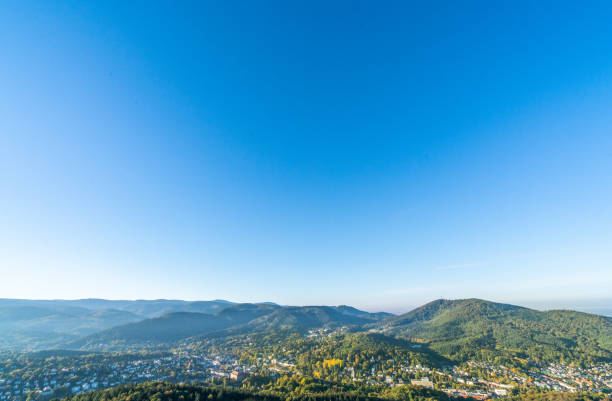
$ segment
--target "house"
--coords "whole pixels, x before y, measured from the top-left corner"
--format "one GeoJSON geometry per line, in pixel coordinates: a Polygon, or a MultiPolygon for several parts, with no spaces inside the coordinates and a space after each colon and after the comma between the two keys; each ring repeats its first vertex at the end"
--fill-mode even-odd
{"type": "Polygon", "coordinates": [[[425,377],[420,380],[411,380],[411,384],[417,386],[425,387],[426,388],[432,389],[434,388],[433,384],[428,377],[425,377]]]}
{"type": "Polygon", "coordinates": [[[248,375],[244,372],[236,370],[235,370],[230,373],[230,379],[233,380],[240,381],[244,380],[247,376],[248,375]]]}

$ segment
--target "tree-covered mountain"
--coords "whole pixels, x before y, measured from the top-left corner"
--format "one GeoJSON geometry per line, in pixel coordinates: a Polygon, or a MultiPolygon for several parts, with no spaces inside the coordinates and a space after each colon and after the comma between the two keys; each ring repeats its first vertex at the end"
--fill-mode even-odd
{"type": "Polygon", "coordinates": [[[245,324],[258,317],[272,312],[281,307],[267,304],[234,304],[214,314],[209,314],[193,312],[172,312],[159,317],[144,320],[107,329],[70,343],[70,347],[94,349],[121,349],[127,346],[144,346],[171,343],[189,337],[206,334],[245,324]]]}
{"type": "Polygon", "coordinates": [[[91,349],[121,349],[127,346],[147,346],[171,343],[191,337],[211,335],[223,336],[241,333],[280,331],[295,333],[303,333],[308,330],[316,328],[348,326],[360,329],[364,324],[374,322],[388,315],[372,314],[352,308],[323,306],[283,307],[273,304],[266,303],[262,304],[238,304],[232,305],[214,314],[189,313],[185,312],[167,314],[160,317],[115,327],[102,331],[70,343],[71,347],[91,349]]]}
{"type": "Polygon", "coordinates": [[[169,300],[137,301],[111,301],[95,299],[68,301],[37,301],[0,299],[0,349],[35,349],[63,348],[97,350],[119,350],[188,343],[190,338],[223,338],[238,335],[273,333],[275,337],[302,336],[312,329],[334,329],[345,327],[352,332],[380,332],[387,338],[396,337],[426,344],[426,348],[444,358],[456,361],[479,360],[519,363],[552,361],[582,363],[612,360],[612,318],[567,310],[540,311],[517,306],[474,299],[433,301],[408,313],[397,316],[384,313],[370,313],[347,306],[280,306],[272,303],[238,304],[220,300],[193,302],[169,300]]]}
{"type": "Polygon", "coordinates": [[[350,315],[368,319],[371,320],[378,320],[394,316],[393,314],[385,312],[378,312],[372,313],[368,312],[346,305],[341,305],[339,306],[333,307],[339,312],[345,315],[350,315]]]}
{"type": "Polygon", "coordinates": [[[71,300],[38,300],[0,299],[0,349],[29,350],[64,347],[70,342],[103,330],[122,325],[160,316],[168,313],[179,312],[215,313],[236,304],[220,300],[191,302],[176,300],[140,300],[132,301],[93,299],[71,300]]]}
{"type": "Polygon", "coordinates": [[[386,334],[428,343],[429,347],[444,356],[456,360],[480,359],[491,360],[520,361],[528,358],[541,362],[555,361],[576,362],[589,362],[605,360],[612,360],[612,318],[579,312],[560,310],[543,312],[517,306],[474,299],[440,300],[434,301],[403,315],[386,319],[375,327],[386,334]]]}
{"type": "Polygon", "coordinates": [[[328,360],[338,361],[343,365],[350,366],[353,377],[365,379],[372,369],[384,371],[401,371],[401,364],[408,362],[412,365],[421,365],[433,367],[439,367],[452,364],[451,362],[425,347],[418,346],[406,340],[388,336],[378,333],[361,333],[344,333],[312,341],[309,348],[306,343],[302,348],[304,351],[298,354],[296,358],[301,371],[317,377],[325,377],[326,367],[321,362],[328,360]]]}
{"type": "Polygon", "coordinates": [[[166,299],[148,300],[108,300],[104,299],[88,298],[89,299],[65,300],[34,300],[12,299],[0,299],[0,311],[5,308],[14,307],[35,307],[60,312],[64,312],[72,315],[85,314],[92,310],[103,310],[110,309],[123,311],[132,313],[142,318],[140,319],[158,317],[165,314],[175,312],[184,312],[215,313],[234,304],[233,302],[223,300],[201,301],[165,300],[166,299]]]}
{"type": "Polygon", "coordinates": [[[323,306],[305,306],[303,307],[285,307],[263,316],[249,323],[249,328],[256,331],[273,330],[291,330],[302,332],[310,329],[323,328],[327,327],[330,328],[344,326],[362,327],[364,325],[380,319],[379,315],[367,313],[354,308],[323,306]]]}
{"type": "Polygon", "coordinates": [[[77,338],[111,327],[141,320],[141,317],[130,312],[112,309],[89,310],[84,308],[72,307],[51,308],[44,306],[39,306],[14,304],[0,307],[0,349],[39,349],[55,347],[77,338]]]}

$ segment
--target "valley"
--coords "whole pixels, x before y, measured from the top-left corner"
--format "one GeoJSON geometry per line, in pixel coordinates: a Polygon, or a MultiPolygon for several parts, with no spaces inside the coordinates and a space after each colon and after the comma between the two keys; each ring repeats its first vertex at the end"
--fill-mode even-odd
{"type": "MultiPolygon", "coordinates": [[[[612,318],[571,311],[541,311],[475,299],[461,300],[437,300],[400,316],[384,313],[369,313],[346,306],[285,307],[274,304],[237,304],[221,301],[187,303],[120,305],[119,312],[141,316],[140,320],[117,325],[75,338],[71,337],[45,350],[29,350],[17,347],[2,350],[0,368],[0,401],[48,400],[118,386],[157,381],[221,386],[252,391],[264,391],[292,395],[307,393],[351,392],[384,398],[400,397],[401,391],[435,392],[437,397],[484,399],[525,395],[534,392],[611,394],[612,387],[612,318]]],[[[35,319],[45,316],[52,322],[58,320],[59,310],[53,317],[31,311],[35,319]]],[[[92,314],[80,312],[86,321],[92,314]]],[[[97,301],[96,307],[109,306],[97,301]]],[[[43,348],[42,343],[35,343],[35,348],[43,348]]],[[[5,317],[5,327],[12,323],[5,317]]]]}

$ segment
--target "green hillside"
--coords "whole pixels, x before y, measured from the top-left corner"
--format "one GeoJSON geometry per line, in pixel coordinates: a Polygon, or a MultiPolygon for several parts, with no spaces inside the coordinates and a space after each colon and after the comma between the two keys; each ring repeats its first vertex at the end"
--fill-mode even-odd
{"type": "Polygon", "coordinates": [[[63,307],[55,308],[46,306],[22,305],[4,305],[0,304],[0,349],[25,350],[34,350],[55,347],[70,341],[111,327],[141,320],[142,318],[130,312],[112,309],[89,310],[77,307],[63,307]]]}
{"type": "Polygon", "coordinates": [[[33,350],[63,347],[74,349],[97,350],[118,350],[156,348],[215,338],[216,343],[233,336],[263,335],[280,342],[292,336],[305,336],[310,330],[347,328],[352,332],[377,332],[385,335],[381,341],[392,337],[425,344],[428,351],[453,361],[479,360],[527,365],[530,360],[540,363],[558,362],[582,365],[602,361],[612,361],[612,318],[579,312],[558,310],[544,312],[517,306],[474,299],[433,301],[408,313],[398,316],[382,313],[369,313],[347,306],[326,306],[282,307],[273,303],[237,304],[225,301],[190,302],[167,300],[139,301],[109,301],[96,299],[69,301],[0,300],[0,349],[33,350]],[[168,310],[173,312],[147,319],[143,316],[168,310]],[[214,313],[200,313],[201,309],[214,313]]]}
{"type": "Polygon", "coordinates": [[[249,325],[252,330],[286,330],[305,331],[310,329],[326,327],[353,326],[360,327],[365,324],[377,320],[376,315],[365,312],[362,314],[355,313],[353,308],[349,309],[326,306],[307,306],[305,307],[285,307],[255,320],[249,325]]]}
{"type": "Polygon", "coordinates": [[[245,324],[258,317],[272,312],[279,308],[278,306],[263,304],[237,304],[228,307],[215,314],[210,314],[187,312],[179,312],[171,313],[158,317],[124,325],[120,325],[94,334],[72,342],[68,344],[73,348],[98,349],[108,350],[117,349],[133,346],[137,347],[170,343],[193,336],[206,334],[245,324]]]}
{"type": "Polygon", "coordinates": [[[377,327],[388,334],[428,343],[430,348],[449,358],[460,361],[472,359],[479,359],[501,361],[518,361],[530,358],[538,362],[558,361],[570,363],[583,363],[612,360],[612,318],[572,311],[554,311],[542,312],[526,308],[474,299],[463,300],[439,300],[432,302],[403,315],[387,319],[377,327]]]}
{"type": "Polygon", "coordinates": [[[372,314],[354,309],[324,306],[294,307],[283,307],[273,304],[234,304],[214,314],[191,313],[183,312],[166,314],[160,317],[114,327],[74,341],[69,344],[71,348],[78,348],[100,350],[121,350],[125,348],[153,346],[171,343],[193,337],[212,336],[225,338],[230,335],[268,332],[301,333],[314,328],[350,326],[358,329],[367,323],[375,322],[388,315],[372,314]]]}
{"type": "Polygon", "coordinates": [[[235,304],[221,300],[209,301],[153,300],[139,300],[133,301],[92,299],[70,300],[40,300],[6,299],[0,298],[0,350],[35,350],[62,347],[66,347],[71,342],[103,330],[176,312],[216,313],[235,304]]]}
{"type": "Polygon", "coordinates": [[[321,366],[321,362],[327,360],[334,360],[341,361],[342,366],[351,367],[355,378],[365,378],[372,368],[383,371],[400,371],[402,362],[414,365],[419,364],[427,366],[437,367],[450,364],[448,360],[431,351],[425,347],[414,347],[414,343],[401,339],[387,336],[377,333],[346,333],[333,336],[312,342],[309,347],[302,347],[302,351],[297,357],[301,371],[321,377],[326,377],[327,373],[325,367],[321,366]]]}

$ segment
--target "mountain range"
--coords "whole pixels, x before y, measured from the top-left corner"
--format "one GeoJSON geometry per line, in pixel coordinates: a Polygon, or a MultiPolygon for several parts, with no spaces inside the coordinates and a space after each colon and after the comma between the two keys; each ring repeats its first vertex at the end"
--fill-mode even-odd
{"type": "Polygon", "coordinates": [[[33,350],[55,348],[90,350],[119,350],[166,346],[187,341],[191,338],[214,337],[219,338],[256,333],[280,332],[304,335],[310,330],[343,328],[354,333],[375,333],[386,338],[402,339],[411,344],[418,343],[442,357],[454,360],[485,359],[489,360],[584,361],[612,361],[612,318],[580,312],[565,310],[543,311],[477,299],[449,300],[436,300],[402,315],[365,312],[349,306],[281,306],[273,303],[241,304],[221,300],[192,302],[167,300],[141,301],[114,301],[89,299],[72,301],[0,300],[0,349],[33,350]]]}
{"type": "Polygon", "coordinates": [[[191,302],[178,300],[138,300],[132,301],[93,299],[71,300],[38,300],[0,299],[0,349],[34,350],[65,346],[69,342],[105,329],[157,317],[176,312],[215,313],[236,303],[220,300],[191,302]]]}

